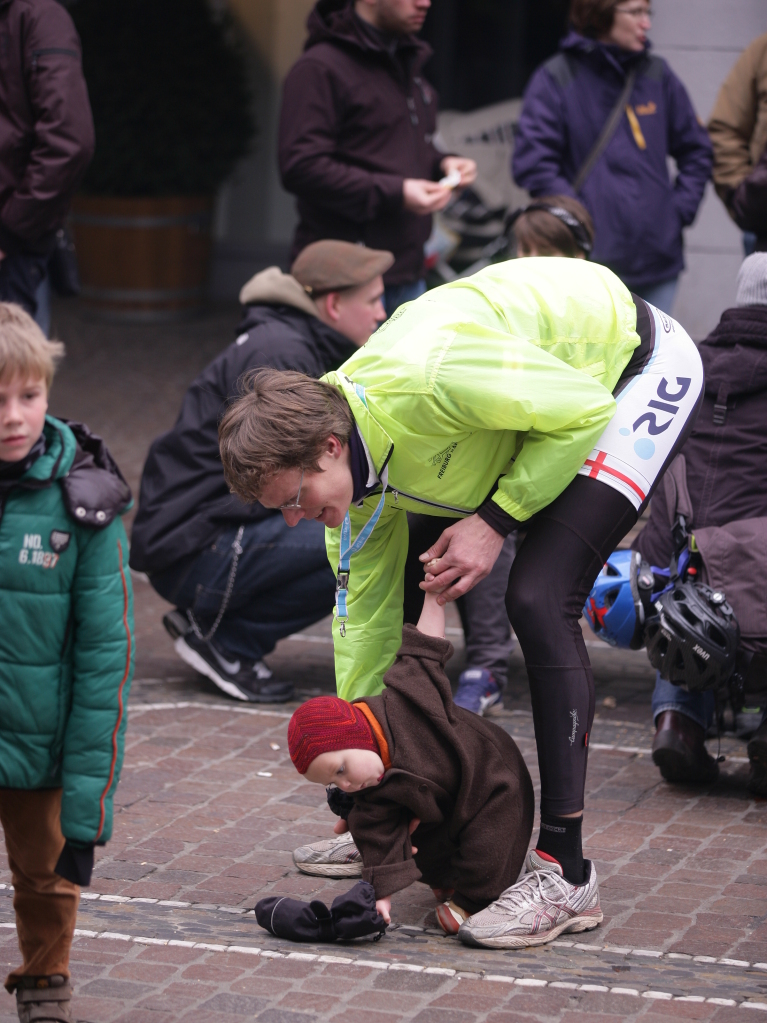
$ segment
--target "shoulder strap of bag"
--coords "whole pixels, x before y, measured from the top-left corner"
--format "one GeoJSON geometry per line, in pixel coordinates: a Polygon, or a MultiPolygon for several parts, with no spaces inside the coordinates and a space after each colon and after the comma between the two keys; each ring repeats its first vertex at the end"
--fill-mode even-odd
{"type": "Polygon", "coordinates": [[[579,67],[570,55],[562,52],[558,52],[548,59],[543,66],[559,86],[563,89],[568,86],[575,76],[579,67]]]}
{"type": "Polygon", "coordinates": [[[574,192],[578,193],[608,145],[616,130],[634,86],[637,75],[637,68],[633,67],[628,74],[621,92],[603,127],[601,132],[584,162],[580,168],[573,183],[574,192]]]}
{"type": "Polygon", "coordinates": [[[690,530],[693,520],[693,508],[686,479],[686,461],[683,454],[678,454],[667,470],[663,478],[664,489],[670,521],[672,537],[674,548],[674,557],[672,561],[672,571],[676,571],[676,563],[681,552],[687,544],[690,530]]]}

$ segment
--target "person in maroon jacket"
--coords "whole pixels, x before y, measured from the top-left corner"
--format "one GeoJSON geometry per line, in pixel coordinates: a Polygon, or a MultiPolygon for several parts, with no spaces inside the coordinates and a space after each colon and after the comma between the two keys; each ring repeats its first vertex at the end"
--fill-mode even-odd
{"type": "Polygon", "coordinates": [[[303,53],[285,80],[279,134],[279,166],[284,188],[296,195],[299,218],[290,259],[310,242],[331,237],[394,252],[396,262],[384,277],[386,312],[424,292],[424,245],[431,232],[431,214],[445,207],[454,187],[469,185],[477,175],[474,161],[440,153],[432,143],[436,128],[437,96],[422,74],[422,67],[431,54],[429,46],[414,35],[422,26],[432,0],[318,0],[307,21],[309,35],[303,53]],[[444,176],[452,179],[447,185],[439,182],[444,176]]]}
{"type": "Polygon", "coordinates": [[[2,44],[2,73],[0,77],[0,300],[18,303],[33,316],[37,313],[36,291],[45,276],[56,233],[66,217],[72,195],[80,183],[94,152],[94,130],[87,90],[82,71],[80,41],[69,14],[57,0],[0,0],[0,40],[2,44]]]}

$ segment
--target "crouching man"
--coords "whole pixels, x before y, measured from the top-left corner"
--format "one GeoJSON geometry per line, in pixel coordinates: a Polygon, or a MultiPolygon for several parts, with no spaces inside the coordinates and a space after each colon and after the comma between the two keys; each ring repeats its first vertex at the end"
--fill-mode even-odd
{"type": "Polygon", "coordinates": [[[457,934],[465,918],[484,909],[516,881],[525,860],[533,824],[534,800],[532,784],[525,762],[511,737],[499,727],[454,704],[444,666],[453,649],[444,637],[445,617],[435,595],[427,593],[418,626],[404,625],[402,644],[394,664],[385,675],[383,694],[351,702],[325,695],[306,702],[292,715],[288,731],[289,751],[296,769],[309,780],[353,795],[353,806],[347,810],[349,828],[363,859],[363,878],[374,886],[378,912],[390,923],[391,895],[419,879],[431,886],[439,902],[437,917],[446,933],[457,934]]]}
{"type": "Polygon", "coordinates": [[[219,454],[217,424],[247,373],[262,367],[298,370],[314,378],[336,368],[365,343],[384,317],[382,275],[393,263],[392,254],[341,241],[319,241],[304,249],[287,275],[274,266],[259,273],[244,286],[239,297],[245,309],[239,336],[197,377],[188,390],[175,426],[153,442],[143,472],[138,513],[132,530],[131,568],[147,573],[155,590],[178,608],[163,618],[180,657],[232,698],[254,702],[282,702],[292,697],[292,684],[275,680],[262,660],[283,636],[299,631],[332,612],[335,581],[327,559],[323,523],[304,520],[296,530],[289,529],[279,510],[268,510],[258,503],[247,505],[229,492],[219,454]]]}

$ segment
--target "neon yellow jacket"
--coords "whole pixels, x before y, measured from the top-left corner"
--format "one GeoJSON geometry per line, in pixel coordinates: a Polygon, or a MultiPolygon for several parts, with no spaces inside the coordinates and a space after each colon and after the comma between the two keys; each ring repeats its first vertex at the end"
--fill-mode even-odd
{"type": "MultiPolygon", "coordinates": [[[[493,500],[518,521],[524,521],[551,502],[571,482],[615,412],[612,391],[638,342],[636,310],[627,287],[608,269],[576,259],[530,257],[493,265],[471,277],[442,286],[401,308],[340,369],[322,378],[338,387],[346,396],[378,476],[388,469],[388,488],[381,517],[362,550],[351,558],[345,637],[333,626],[338,695],[347,700],[376,694],[401,642],[404,567],[408,543],[406,510],[452,517],[474,513],[499,479],[493,500]]],[[[380,499],[379,491],[351,509],[352,540],[368,521],[380,499]]],[[[325,530],[328,554],[333,570],[338,566],[341,528],[325,530]]]]}

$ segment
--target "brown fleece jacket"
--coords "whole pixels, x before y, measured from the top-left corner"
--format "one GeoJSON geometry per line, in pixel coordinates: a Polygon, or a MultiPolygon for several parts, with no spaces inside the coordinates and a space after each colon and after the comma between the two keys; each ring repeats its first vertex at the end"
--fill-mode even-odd
{"type": "Polygon", "coordinates": [[[392,668],[387,672],[382,695],[363,699],[378,720],[389,748],[392,765],[379,785],[355,794],[355,803],[347,822],[364,861],[363,879],[373,884],[377,898],[384,898],[420,879],[433,887],[455,888],[455,902],[471,913],[480,910],[516,881],[524,861],[532,829],[534,806],[533,788],[526,765],[514,741],[503,729],[454,704],[444,664],[452,653],[450,642],[424,635],[411,625],[404,625],[402,645],[392,668]],[[407,825],[414,816],[421,821],[412,838],[418,851],[413,857],[407,825]]]}

